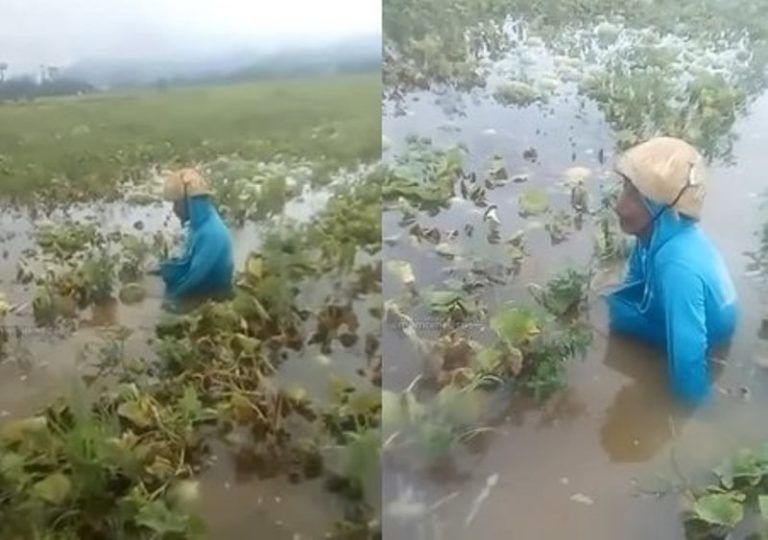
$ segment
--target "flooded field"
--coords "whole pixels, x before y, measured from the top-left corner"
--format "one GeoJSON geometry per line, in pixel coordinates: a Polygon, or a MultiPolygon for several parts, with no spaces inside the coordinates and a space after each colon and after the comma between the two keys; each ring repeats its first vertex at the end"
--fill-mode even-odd
{"type": "MultiPolygon", "coordinates": [[[[762,164],[768,101],[761,88],[763,34],[723,30],[719,40],[701,41],[704,25],[684,2],[674,28],[649,13],[587,2],[570,14],[543,6],[535,16],[522,6],[490,19],[464,20],[468,34],[466,50],[438,7],[433,17],[447,26],[423,24],[416,36],[393,12],[384,27],[391,38],[383,133],[390,174],[384,188],[384,296],[388,323],[384,327],[384,537],[389,538],[624,538],[723,538],[738,523],[729,538],[747,538],[759,520],[728,494],[702,497],[713,468],[742,448],[760,449],[768,434],[761,419],[768,397],[764,342],[759,337],[765,312],[766,290],[751,253],[760,252],[765,182],[762,164]],[[663,354],[609,334],[601,293],[621,277],[625,248],[610,209],[610,191],[618,183],[612,170],[617,151],[654,134],[679,135],[697,144],[712,160],[703,227],[723,253],[737,285],[745,315],[733,344],[713,360],[715,402],[690,414],[671,401],[663,354]],[[429,42],[453,45],[449,55],[468,51],[460,74],[441,71],[440,49],[429,42]],[[470,44],[475,33],[486,40],[477,53],[470,44]],[[725,503],[708,515],[703,501],[725,503]]],[[[402,1],[399,9],[419,9],[402,1]]]]}
{"type": "MultiPolygon", "coordinates": [[[[315,155],[297,150],[300,158],[276,151],[270,160],[250,155],[245,147],[235,154],[219,153],[200,165],[213,185],[219,210],[232,229],[238,282],[232,298],[214,302],[194,301],[171,313],[163,304],[163,283],[153,272],[161,258],[181,248],[184,233],[169,204],[161,200],[163,161],[126,183],[118,183],[107,198],[86,194],[77,202],[50,197],[7,205],[0,220],[0,285],[3,321],[0,399],[3,496],[0,500],[0,535],[4,538],[243,538],[255,530],[271,539],[367,538],[375,533],[379,513],[377,435],[380,371],[379,340],[380,290],[378,166],[363,149],[356,156],[328,153],[328,138],[344,140],[366,123],[377,124],[376,79],[362,77],[346,89],[373,104],[350,121],[327,101],[321,124],[305,118],[304,132],[324,132],[315,155]]],[[[61,116],[69,106],[88,108],[83,103],[56,103],[61,116]]],[[[368,137],[377,145],[378,131],[372,129],[368,137]]],[[[64,183],[76,192],[77,183],[68,178],[64,183]]],[[[263,145],[276,144],[265,131],[263,145]]],[[[24,114],[21,105],[12,114],[24,114]]]]}

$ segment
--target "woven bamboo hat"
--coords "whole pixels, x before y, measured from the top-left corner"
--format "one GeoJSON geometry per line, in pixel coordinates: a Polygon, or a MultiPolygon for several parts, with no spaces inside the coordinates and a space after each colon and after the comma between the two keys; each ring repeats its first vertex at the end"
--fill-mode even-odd
{"type": "Polygon", "coordinates": [[[631,148],[618,158],[615,168],[617,172],[631,181],[641,194],[657,204],[670,205],[681,214],[696,219],[700,219],[706,190],[707,173],[703,158],[694,147],[680,139],[669,137],[656,137],[631,148]]]}
{"type": "Polygon", "coordinates": [[[213,195],[208,183],[204,176],[195,169],[185,168],[168,173],[165,179],[163,192],[165,200],[176,201],[183,199],[185,195],[191,197],[201,195],[213,195]]]}

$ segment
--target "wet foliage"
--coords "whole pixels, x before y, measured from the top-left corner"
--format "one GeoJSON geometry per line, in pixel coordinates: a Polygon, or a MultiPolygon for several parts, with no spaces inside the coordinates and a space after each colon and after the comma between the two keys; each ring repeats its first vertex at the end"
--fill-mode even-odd
{"type": "MultiPolygon", "coordinates": [[[[150,357],[127,356],[125,345],[131,331],[120,331],[86,356],[85,389],[40,410],[36,416],[3,424],[0,448],[0,536],[11,538],[193,538],[207,535],[193,504],[199,489],[196,479],[212,459],[209,443],[214,437],[225,441],[234,461],[245,462],[263,478],[282,474],[295,483],[325,477],[327,488],[340,496],[344,511],[335,534],[337,538],[358,539],[380,536],[376,479],[379,472],[381,355],[376,332],[366,317],[380,317],[381,266],[379,262],[382,169],[374,166],[338,173],[339,182],[328,184],[329,199],[323,210],[301,222],[282,217],[278,226],[266,225],[259,250],[252,252],[238,273],[233,298],[217,302],[210,301],[185,314],[169,315],[157,325],[150,357]],[[311,396],[303,388],[278,382],[279,367],[293,352],[311,350],[327,354],[359,344],[366,353],[358,377],[333,383],[329,396],[311,396]],[[335,285],[319,296],[316,282],[330,279],[335,285]],[[362,299],[371,313],[365,315],[355,302],[362,299]]],[[[168,253],[170,241],[165,235],[106,233],[96,227],[62,222],[37,228],[38,250],[29,250],[20,267],[19,278],[37,286],[32,310],[40,324],[54,324],[91,304],[107,301],[118,292],[124,303],[142,291],[141,282],[159,255],[168,253]]]]}
{"type": "MultiPolygon", "coordinates": [[[[29,224],[31,246],[20,239],[21,257],[10,244],[3,257],[17,269],[16,283],[7,283],[15,303],[0,303],[0,355],[7,339],[4,316],[24,325],[35,323],[106,337],[102,347],[90,347],[78,368],[83,381],[69,396],[39,407],[35,416],[4,418],[0,424],[0,538],[67,538],[208,538],[198,501],[209,465],[221,458],[239,474],[268,479],[280,475],[295,484],[322,479],[342,510],[333,538],[354,540],[380,537],[378,489],[371,474],[379,471],[381,355],[377,320],[381,317],[381,168],[371,162],[380,159],[377,76],[363,75],[312,80],[173,90],[159,94],[106,93],[96,97],[0,108],[3,128],[15,123],[17,130],[0,130],[0,182],[22,230],[29,224]],[[119,305],[142,302],[161,281],[155,275],[159,260],[184,247],[167,204],[162,205],[162,172],[182,165],[197,166],[210,177],[217,208],[234,231],[239,254],[253,250],[238,269],[233,297],[191,306],[147,326],[131,321],[134,310],[119,305]],[[283,378],[282,365],[314,357],[324,360],[322,376],[330,378],[345,361],[344,378],[333,382],[327,396],[311,385],[315,380],[283,378]],[[118,319],[132,327],[107,335],[118,319]],[[201,99],[217,105],[200,109],[201,99]],[[94,320],[80,319],[88,308],[94,320]]],[[[71,348],[77,335],[48,333],[46,337],[71,348]]],[[[156,319],[157,302],[145,302],[147,319],[156,319]]]]}
{"type": "Polygon", "coordinates": [[[214,189],[216,202],[224,217],[234,225],[243,226],[246,222],[263,219],[281,214],[287,201],[292,199],[302,192],[318,173],[312,163],[293,160],[284,162],[274,157],[268,162],[259,162],[235,158],[220,158],[207,166],[206,173],[214,189]]]}
{"type": "Polygon", "coordinates": [[[483,2],[468,0],[457,2],[447,2],[440,0],[417,2],[409,0],[394,0],[383,4],[384,47],[383,68],[385,86],[398,93],[416,88],[426,89],[437,83],[444,83],[466,88],[485,84],[480,71],[480,60],[487,54],[497,56],[509,47],[503,29],[503,23],[507,13],[505,3],[497,1],[483,2]]]}
{"type": "Polygon", "coordinates": [[[756,449],[742,449],[726,459],[714,470],[715,482],[702,488],[693,489],[686,494],[689,503],[686,513],[686,537],[692,539],[717,538],[728,538],[737,526],[745,535],[750,532],[757,538],[763,537],[768,531],[768,447],[764,446],[756,449]]]}
{"type": "MultiPolygon", "coordinates": [[[[502,155],[474,156],[458,145],[445,150],[427,139],[410,136],[385,165],[398,173],[391,181],[412,189],[398,189],[385,204],[385,213],[399,215],[400,221],[386,219],[394,228],[384,231],[387,254],[385,289],[391,291],[385,300],[385,337],[405,344],[412,361],[396,362],[399,368],[418,373],[405,390],[385,385],[383,399],[384,453],[396,466],[408,470],[434,471],[450,468],[499,422],[499,414],[518,399],[543,404],[565,385],[568,360],[581,358],[590,347],[592,335],[587,306],[593,274],[599,267],[623,262],[627,253],[621,249],[625,241],[612,214],[613,190],[590,181],[594,171],[581,166],[564,170],[563,190],[547,189],[524,173],[515,174],[502,155]],[[606,246],[596,250],[583,271],[567,266],[540,284],[526,287],[518,278],[523,266],[540,251],[530,249],[528,239],[539,228],[544,229],[554,251],[577,232],[594,234],[597,244],[602,236],[606,246]],[[455,166],[447,167],[449,152],[456,152],[455,166]],[[445,229],[435,224],[450,223],[455,229],[445,229]],[[591,206],[593,197],[602,203],[597,209],[591,206]],[[414,249],[420,254],[408,260],[414,249]],[[420,259],[430,256],[431,264],[420,259]]],[[[535,151],[527,148],[524,160],[536,160],[535,151]]]]}
{"type": "Polygon", "coordinates": [[[736,118],[765,84],[764,70],[768,56],[768,29],[765,6],[752,0],[686,2],[613,2],[606,0],[551,2],[494,1],[420,2],[402,0],[384,8],[385,57],[384,79],[390,100],[402,100],[411,89],[441,90],[448,86],[460,91],[487,86],[487,95],[505,106],[523,107],[546,104],[553,97],[573,95],[574,87],[579,95],[595,103],[615,130],[618,147],[623,148],[657,134],[681,137],[697,145],[708,157],[728,159],[733,141],[732,127],[736,118]]]}
{"type": "Polygon", "coordinates": [[[417,208],[435,211],[446,205],[448,201],[454,194],[455,184],[463,176],[464,158],[464,151],[458,147],[445,150],[435,148],[429,138],[409,137],[406,143],[406,149],[395,161],[387,166],[385,170],[381,194],[384,205],[388,207],[404,198],[417,208]]]}
{"type": "Polygon", "coordinates": [[[93,305],[103,305],[118,296],[122,298],[142,296],[139,289],[149,267],[167,252],[167,240],[161,233],[150,239],[147,235],[138,235],[117,231],[105,234],[92,224],[85,225],[71,221],[55,224],[46,224],[39,226],[35,236],[39,250],[32,249],[17,263],[17,281],[24,284],[34,283],[36,291],[32,306],[36,322],[41,325],[55,325],[59,320],[75,317],[79,311],[93,305]],[[123,286],[118,295],[118,283],[130,285],[127,289],[123,286]],[[134,294],[122,292],[132,290],[134,294]]]}

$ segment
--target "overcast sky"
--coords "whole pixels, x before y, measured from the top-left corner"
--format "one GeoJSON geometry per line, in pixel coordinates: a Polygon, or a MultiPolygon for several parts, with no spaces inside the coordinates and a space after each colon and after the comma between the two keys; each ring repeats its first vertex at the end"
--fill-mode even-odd
{"type": "Polygon", "coordinates": [[[0,62],[8,62],[13,72],[33,70],[41,64],[62,66],[81,59],[97,57],[129,58],[155,56],[165,57],[177,51],[208,52],[246,45],[270,47],[303,40],[328,41],[359,35],[381,34],[381,0],[0,0],[0,62]]]}

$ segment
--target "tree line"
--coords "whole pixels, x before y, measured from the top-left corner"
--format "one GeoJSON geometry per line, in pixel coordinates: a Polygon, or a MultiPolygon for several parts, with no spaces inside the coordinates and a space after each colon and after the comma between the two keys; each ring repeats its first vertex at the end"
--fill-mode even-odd
{"type": "Polygon", "coordinates": [[[41,73],[39,79],[29,75],[10,77],[5,76],[9,66],[6,62],[0,62],[0,102],[7,101],[33,100],[39,97],[45,97],[75,95],[92,92],[96,89],[90,83],[76,78],[60,76],[57,68],[49,66],[41,66],[41,73]]]}

